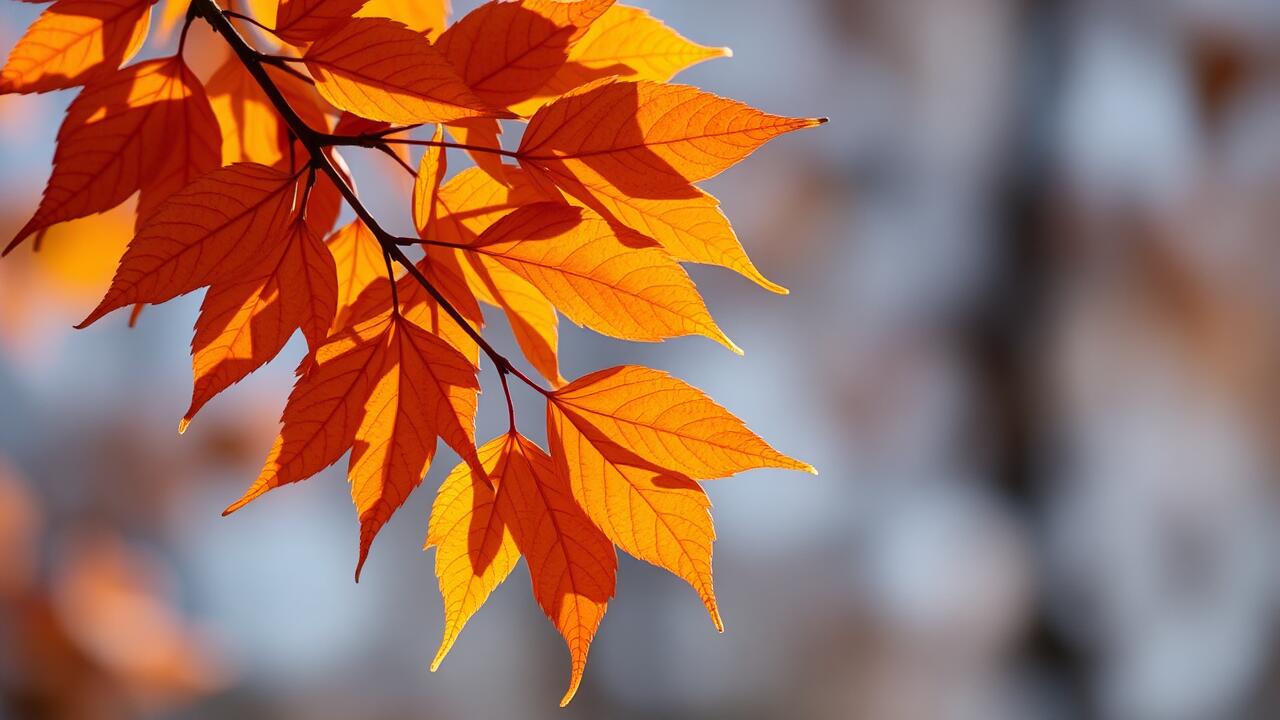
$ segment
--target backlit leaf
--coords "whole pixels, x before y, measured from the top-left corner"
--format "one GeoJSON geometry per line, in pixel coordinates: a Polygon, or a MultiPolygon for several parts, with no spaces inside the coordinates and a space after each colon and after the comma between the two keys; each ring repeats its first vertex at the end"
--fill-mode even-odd
{"type": "Polygon", "coordinates": [[[406,124],[454,121],[471,117],[491,117],[504,114],[492,111],[464,85],[451,66],[425,37],[393,21],[380,18],[358,18],[343,25],[332,33],[321,38],[307,50],[303,58],[317,81],[317,90],[334,106],[372,120],[406,124]]]}
{"type": "Polygon", "coordinates": [[[491,226],[470,248],[492,258],[533,285],[574,322],[610,336],[639,341],[656,341],[691,334],[704,335],[741,354],[714,322],[686,273],[662,250],[645,237],[612,226],[578,208],[552,203],[541,203],[522,207],[491,226]]]}
{"type": "Polygon", "coordinates": [[[459,72],[464,82],[482,99],[497,107],[504,107],[532,97],[564,64],[568,56],[570,44],[584,33],[589,25],[612,5],[613,0],[579,0],[575,2],[556,0],[522,0],[518,2],[487,2],[452,25],[439,39],[440,50],[459,72]]]}
{"type": "MultiPolygon", "coordinates": [[[[219,167],[221,137],[202,85],[178,57],[137,63],[90,83],[71,104],[60,129],[51,176],[38,210],[6,248],[6,253],[33,234],[53,224],[111,209],[139,190],[144,190],[144,200],[158,201],[180,188],[183,179],[219,167]]],[[[150,208],[140,208],[140,216],[145,216],[150,208]]]]}
{"type": "Polygon", "coordinates": [[[300,45],[317,40],[340,26],[364,6],[367,0],[280,0],[275,26],[275,35],[294,45],[300,45]]]}
{"type": "Polygon", "coordinates": [[[589,187],[607,183],[632,196],[642,198],[675,198],[698,197],[689,184],[716,176],[777,135],[821,124],[821,119],[787,118],[768,114],[747,106],[688,86],[639,81],[619,81],[608,79],[587,85],[541,108],[531,120],[518,149],[521,163],[545,171],[553,177],[569,177],[589,187]]]}
{"type": "Polygon", "coordinates": [[[418,32],[424,32],[431,40],[436,38],[446,29],[450,7],[450,0],[369,0],[357,14],[358,17],[383,17],[398,21],[418,32]]]}
{"type": "Polygon", "coordinates": [[[276,356],[296,329],[302,329],[313,352],[325,341],[334,316],[338,292],[334,258],[304,222],[296,221],[290,224],[285,244],[264,258],[258,266],[244,273],[246,277],[212,284],[204,299],[192,343],[194,386],[192,401],[180,427],[184,429],[201,407],[211,398],[276,356]]]}
{"type": "Polygon", "coordinates": [[[769,467],[814,472],[812,466],[777,452],[738,419],[699,390],[661,371],[637,366],[621,366],[591,373],[556,391],[552,400],[556,408],[594,435],[604,438],[658,466],[699,480],[725,477],[748,469],[769,467]]]}
{"type": "Polygon", "coordinates": [[[570,682],[560,706],[568,705],[581,681],[591,642],[615,590],[617,564],[613,546],[576,503],[566,481],[543,450],[514,431],[490,441],[478,452],[489,479],[478,478],[465,463],[454,470],[442,485],[432,512],[427,545],[437,547],[437,573],[445,600],[445,635],[431,670],[437,669],[464,624],[517,563],[519,551],[528,563],[534,598],[565,639],[571,658],[570,682]]]}
{"type": "Polygon", "coordinates": [[[547,101],[592,81],[611,76],[621,79],[647,80],[666,82],[686,68],[707,60],[730,55],[728,48],[707,47],[689,41],[642,9],[615,3],[589,26],[585,34],[570,47],[566,61],[531,99],[513,106],[513,110],[522,115],[530,115],[547,101]]]}
{"type": "Polygon", "coordinates": [[[273,488],[306,479],[339,459],[348,449],[352,449],[348,475],[361,529],[357,579],[376,533],[422,481],[435,452],[438,436],[459,454],[474,461],[474,417],[478,387],[474,366],[448,344],[399,315],[386,313],[339,334],[319,349],[291,394],[282,419],[283,428],[256,483],[225,512],[232,512],[273,488]]]}
{"type": "Polygon", "coordinates": [[[88,326],[110,311],[138,303],[160,303],[217,281],[237,277],[283,239],[295,192],[297,177],[278,169],[246,163],[215,170],[169,198],[144,222],[122,258],[109,290],[98,306],[78,327],[88,326]]]}
{"type": "Polygon", "coordinates": [[[59,0],[43,12],[13,49],[0,73],[0,94],[42,92],[79,85],[118,68],[140,49],[146,38],[153,0],[59,0]]]}

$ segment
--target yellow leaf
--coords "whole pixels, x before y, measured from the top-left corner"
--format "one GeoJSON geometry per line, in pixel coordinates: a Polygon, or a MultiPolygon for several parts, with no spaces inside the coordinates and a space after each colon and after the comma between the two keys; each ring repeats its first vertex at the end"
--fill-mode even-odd
{"type": "Polygon", "coordinates": [[[371,0],[357,13],[357,17],[383,17],[398,21],[418,32],[423,32],[433,41],[447,28],[450,5],[449,0],[371,0]]]}
{"type": "Polygon", "coordinates": [[[588,184],[597,178],[615,186],[621,192],[638,198],[678,198],[697,197],[690,184],[713,177],[742,159],[769,140],[781,134],[822,124],[823,120],[775,116],[689,86],[649,82],[606,79],[580,88],[541,108],[532,118],[517,150],[521,164],[543,170],[554,178],[567,177],[588,184]]]}
{"type": "Polygon", "coordinates": [[[554,392],[553,404],[595,438],[604,438],[663,468],[697,479],[720,478],[750,469],[768,467],[815,472],[812,466],[777,452],[738,419],[699,390],[663,372],[639,366],[621,366],[594,372],[554,392]]]}
{"type": "Polygon", "coordinates": [[[731,55],[730,49],[707,47],[691,42],[640,8],[615,4],[591,24],[583,36],[571,45],[565,62],[532,99],[514,105],[512,109],[520,115],[530,115],[549,100],[594,80],[611,76],[627,79],[667,82],[683,69],[707,60],[731,55]]]}
{"type": "Polygon", "coordinates": [[[741,355],[741,350],[718,328],[688,276],[666,253],[641,235],[617,228],[579,208],[553,203],[540,203],[522,207],[492,225],[469,249],[489,256],[533,285],[572,321],[607,335],[632,340],[652,342],[692,334],[707,336],[741,355]]]}

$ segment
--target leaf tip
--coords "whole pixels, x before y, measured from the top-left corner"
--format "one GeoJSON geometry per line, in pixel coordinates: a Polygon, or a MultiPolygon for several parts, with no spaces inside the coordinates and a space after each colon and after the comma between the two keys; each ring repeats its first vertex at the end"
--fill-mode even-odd
{"type": "Polygon", "coordinates": [[[245,492],[242,497],[227,507],[222,513],[223,518],[237,511],[264,493],[270,488],[261,484],[255,483],[255,485],[245,492]]]}
{"type": "Polygon", "coordinates": [[[449,652],[452,646],[452,639],[446,636],[442,641],[441,645],[429,666],[429,672],[436,672],[449,652]]]}
{"type": "Polygon", "coordinates": [[[568,706],[568,705],[576,694],[578,687],[578,683],[575,681],[569,688],[560,701],[559,707],[563,708],[568,706]]]}
{"type": "Polygon", "coordinates": [[[178,434],[181,435],[185,434],[186,431],[189,426],[192,418],[188,416],[181,419],[178,424],[178,434]]]}
{"type": "Polygon", "coordinates": [[[720,57],[731,58],[735,55],[731,47],[724,46],[717,49],[720,57]]]}

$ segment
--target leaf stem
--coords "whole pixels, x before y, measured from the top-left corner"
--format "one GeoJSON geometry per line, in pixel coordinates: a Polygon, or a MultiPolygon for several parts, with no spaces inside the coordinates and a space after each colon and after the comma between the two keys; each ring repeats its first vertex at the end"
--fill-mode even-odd
{"type": "Polygon", "coordinates": [[[400,305],[398,295],[398,285],[397,278],[395,274],[390,253],[384,249],[383,255],[386,266],[388,280],[390,284],[392,300],[392,309],[393,313],[396,317],[400,317],[400,305]]]}
{"type": "Polygon", "coordinates": [[[417,171],[393,150],[388,146],[384,144],[380,144],[375,148],[394,160],[413,177],[416,178],[418,174],[417,171]]]}
{"type": "Polygon", "coordinates": [[[279,37],[274,29],[257,20],[251,16],[231,10],[223,10],[222,13],[225,17],[241,20],[255,26],[264,31],[276,37],[279,37]]]}
{"type": "Polygon", "coordinates": [[[501,375],[509,372],[546,397],[550,392],[516,368],[482,336],[422,273],[396,242],[396,237],[384,229],[362,202],[324,149],[328,145],[352,145],[373,146],[362,142],[341,142],[353,139],[318,132],[306,124],[290,105],[265,69],[264,56],[249,45],[220,7],[217,0],[192,0],[189,12],[204,19],[221,36],[262,89],[284,122],[308,151],[315,166],[329,177],[357,216],[369,229],[381,245],[389,265],[392,259],[402,266],[432,297],[491,360],[501,375]]]}
{"type": "Polygon", "coordinates": [[[493,148],[470,144],[445,141],[411,139],[407,138],[391,138],[386,136],[392,134],[413,128],[394,128],[374,133],[346,136],[342,135],[326,134],[321,137],[325,145],[354,146],[371,148],[376,147],[380,144],[397,144],[417,146],[448,148],[493,154],[511,158],[519,158],[518,153],[499,148],[493,148]]]}

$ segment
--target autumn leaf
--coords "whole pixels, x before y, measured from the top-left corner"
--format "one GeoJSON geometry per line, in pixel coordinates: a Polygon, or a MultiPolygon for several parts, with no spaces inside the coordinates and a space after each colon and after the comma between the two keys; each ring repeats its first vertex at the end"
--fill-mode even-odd
{"type": "Polygon", "coordinates": [[[295,386],[282,417],[283,428],[256,483],[225,512],[231,513],[271,489],[306,479],[338,460],[347,449],[352,449],[348,474],[361,528],[357,580],[376,533],[422,481],[435,452],[437,436],[465,458],[474,458],[474,419],[478,386],[475,367],[444,341],[398,314],[387,313],[339,334],[315,352],[315,360],[295,386]]]}
{"type": "Polygon", "coordinates": [[[425,37],[396,22],[380,18],[356,18],[315,42],[303,56],[315,79],[317,90],[334,106],[372,120],[406,124],[454,121],[472,117],[500,117],[508,113],[491,110],[462,82],[449,64],[425,37]]]}
{"type": "Polygon", "coordinates": [[[470,118],[450,123],[447,128],[449,133],[465,150],[477,166],[492,177],[500,181],[504,178],[504,165],[501,154],[503,149],[500,138],[502,130],[498,120],[493,118],[470,118]]]}
{"type": "MultiPolygon", "coordinates": [[[[37,92],[82,85],[59,130],[52,171],[40,204],[4,252],[35,236],[35,249],[80,227],[66,222],[119,208],[134,237],[99,239],[120,260],[105,295],[80,328],[119,308],[141,309],[207,286],[192,340],[193,391],[180,433],[208,401],[279,354],[299,329],[307,343],[276,439],[258,476],[227,514],[275,488],[305,480],[349,454],[347,475],[359,525],[357,581],[377,534],[425,479],[441,439],[462,461],[440,484],[426,533],[444,601],[444,633],[431,669],[438,667],[469,620],[524,557],[535,600],[564,638],[571,658],[566,705],[581,684],[589,649],[616,586],[617,548],[669,571],[693,587],[717,628],[723,630],[712,575],[714,528],[702,482],[764,467],[814,472],[811,466],[777,451],[702,392],[660,371],[628,364],[567,381],[561,374],[558,315],[612,337],[648,342],[701,334],[741,353],[719,328],[680,262],[722,265],[775,292],[786,293],[754,267],[715,198],[698,187],[774,138],[824,121],[779,116],[669,80],[686,67],[729,52],[692,42],[641,9],[605,0],[518,0],[484,3],[449,27],[447,0],[165,0],[154,59],[124,66],[146,40],[152,0],[55,0],[31,26],[0,70],[0,94],[37,92]],[[379,219],[365,202],[343,153],[383,152],[399,178],[379,206],[407,199],[411,218],[379,219]],[[504,397],[508,431],[476,450],[475,431],[481,362],[493,366],[504,397]],[[516,407],[520,383],[546,398],[547,451],[520,434],[516,407]],[[170,30],[185,16],[182,39],[223,43],[229,51],[193,74],[170,30]],[[485,325],[503,315],[532,372],[505,356],[485,325]],[[475,164],[449,178],[448,150],[468,152],[475,164]],[[333,232],[347,204],[355,218],[333,232]],[[193,23],[206,23],[214,32],[188,35],[193,23]]],[[[54,262],[71,249],[54,247],[41,262],[54,262]]]]}
{"type": "Polygon", "coordinates": [[[446,29],[450,6],[449,0],[369,0],[361,10],[357,13],[357,17],[385,17],[400,22],[417,32],[425,33],[429,39],[435,39],[446,29]]]}
{"type": "Polygon", "coordinates": [[[553,203],[538,203],[520,208],[493,225],[470,246],[471,251],[487,255],[534,286],[571,320],[609,336],[638,341],[656,341],[691,334],[705,335],[741,355],[741,350],[718,328],[686,273],[663,251],[643,236],[613,227],[579,208],[553,203]]]}
{"type": "MultiPolygon", "coordinates": [[[[238,162],[252,162],[265,165],[279,165],[287,162],[289,154],[289,130],[253,77],[236,58],[230,57],[220,66],[205,84],[205,89],[222,133],[222,165],[229,165],[238,162]]],[[[309,127],[328,131],[329,123],[322,106],[324,102],[314,90],[298,79],[274,68],[266,68],[267,73],[309,127]]]]}
{"type": "Polygon", "coordinates": [[[777,135],[822,124],[822,119],[788,118],[772,115],[688,86],[608,79],[586,85],[541,108],[532,118],[517,150],[521,164],[547,172],[553,178],[569,178],[589,187],[610,185],[631,196],[641,198],[677,198],[698,197],[690,185],[717,175],[777,135]]]}
{"type": "Polygon", "coordinates": [[[548,406],[548,442],[560,465],[560,472],[567,477],[576,502],[613,543],[632,556],[667,570],[688,582],[703,602],[717,631],[724,630],[715,595],[712,576],[712,545],[715,535],[710,514],[710,501],[700,486],[686,476],[659,468],[602,437],[587,437],[553,401],[548,406]]]}
{"type": "Polygon", "coordinates": [[[271,242],[280,237],[291,212],[298,177],[282,170],[254,164],[244,163],[215,170],[168,199],[145,220],[124,254],[108,292],[95,310],[77,327],[86,327],[111,311],[137,303],[160,303],[223,279],[236,278],[271,249],[271,242]]]}
{"type": "Polygon", "coordinates": [[[687,198],[650,198],[632,197],[607,182],[590,188],[572,179],[559,177],[557,181],[571,203],[591,209],[614,224],[627,227],[656,241],[677,260],[721,266],[736,271],[771,292],[787,294],[787,289],[767,279],[751,261],[722,211],[718,199],[695,187],[687,198]]]}
{"type": "MultiPolygon", "coordinates": [[[[144,190],[144,198],[155,203],[172,193],[185,177],[219,167],[221,136],[202,86],[179,57],[137,63],[90,83],[71,104],[59,132],[52,173],[37,211],[5,249],[6,254],[31,235],[56,223],[112,209],[138,190],[144,190]]],[[[151,203],[139,211],[145,217],[151,203]]]]}
{"type": "Polygon", "coordinates": [[[336,311],[338,288],[334,257],[304,221],[296,220],[290,225],[286,243],[264,258],[259,265],[245,272],[243,278],[214,283],[205,296],[196,325],[192,344],[194,387],[191,404],[180,424],[180,432],[184,431],[201,407],[213,397],[275,357],[295,330],[301,329],[312,351],[316,351],[326,339],[336,311]]]}
{"type": "Polygon", "coordinates": [[[293,45],[302,45],[317,40],[342,25],[366,4],[366,0],[280,0],[273,32],[280,38],[293,45]]]}
{"type": "Polygon", "coordinates": [[[592,373],[553,393],[552,404],[590,434],[603,437],[661,467],[700,480],[720,478],[750,469],[771,467],[815,473],[813,466],[777,452],[736,417],[695,388],[661,371],[637,366],[621,366],[592,373]]]}
{"type": "Polygon", "coordinates": [[[567,61],[570,44],[584,33],[591,23],[612,5],[613,0],[579,0],[575,2],[556,0],[522,0],[518,2],[488,2],[474,10],[449,28],[439,39],[440,52],[456,67],[463,81],[482,99],[496,107],[505,107],[532,97],[567,61]],[[505,42],[495,42],[494,38],[503,38],[505,42]]]}
{"type": "MultiPolygon", "coordinates": [[[[447,171],[447,159],[443,146],[426,146],[420,160],[413,191],[412,212],[416,228],[428,228],[436,222],[436,213],[439,207],[437,198],[447,171]]],[[[437,124],[431,142],[441,143],[443,139],[443,127],[437,124]]]]}
{"type": "MultiPolygon", "coordinates": [[[[439,260],[450,255],[475,297],[503,310],[521,350],[536,370],[557,387],[565,382],[557,366],[558,324],[554,306],[529,282],[493,259],[482,254],[428,246],[428,255],[439,260]]],[[[436,214],[423,223],[419,214],[419,235],[425,239],[434,239],[451,245],[471,245],[484,230],[510,211],[541,199],[537,189],[531,186],[518,168],[505,167],[502,183],[475,167],[464,170],[442,186],[435,196],[436,214]]]]}
{"type": "Polygon", "coordinates": [[[151,6],[155,0],[59,0],[41,14],[14,47],[0,73],[0,94],[42,92],[80,85],[118,68],[140,50],[147,36],[151,6]]]}
{"type": "Polygon", "coordinates": [[[613,546],[577,505],[564,478],[541,448],[513,431],[489,442],[478,452],[487,480],[465,463],[457,467],[441,485],[432,512],[426,546],[437,548],[436,571],[445,605],[445,633],[431,670],[437,669],[467,621],[511,571],[522,553],[528,564],[535,599],[565,639],[572,660],[569,686],[560,703],[562,707],[570,702],[580,685],[591,643],[615,590],[617,564],[613,546]]]}
{"type": "Polygon", "coordinates": [[[713,58],[731,56],[729,49],[708,47],[691,42],[642,9],[614,3],[603,15],[593,21],[581,38],[572,44],[565,61],[533,97],[512,107],[520,115],[531,115],[547,101],[592,81],[611,76],[621,79],[647,80],[666,82],[684,69],[713,58]]]}
{"type": "Polygon", "coordinates": [[[377,280],[384,278],[385,270],[381,247],[363,222],[357,219],[337,231],[326,241],[340,274],[337,285],[338,289],[335,318],[331,330],[335,330],[352,325],[349,318],[352,308],[362,293],[377,280]]]}
{"type": "Polygon", "coordinates": [[[718,630],[723,630],[712,585],[711,558],[715,535],[709,514],[710,502],[694,479],[719,478],[752,468],[775,467],[813,472],[813,467],[778,453],[737,419],[696,389],[659,371],[633,365],[598,371],[573,382],[547,396],[548,443],[580,506],[611,540],[629,554],[666,569],[690,583],[701,598],[718,630]]]}
{"type": "MultiPolygon", "coordinates": [[[[222,5],[225,9],[247,14],[267,27],[271,27],[275,25],[279,0],[229,0],[222,5]]],[[[185,15],[191,4],[191,0],[165,0],[159,24],[160,36],[166,39],[176,23],[185,15]]]]}

